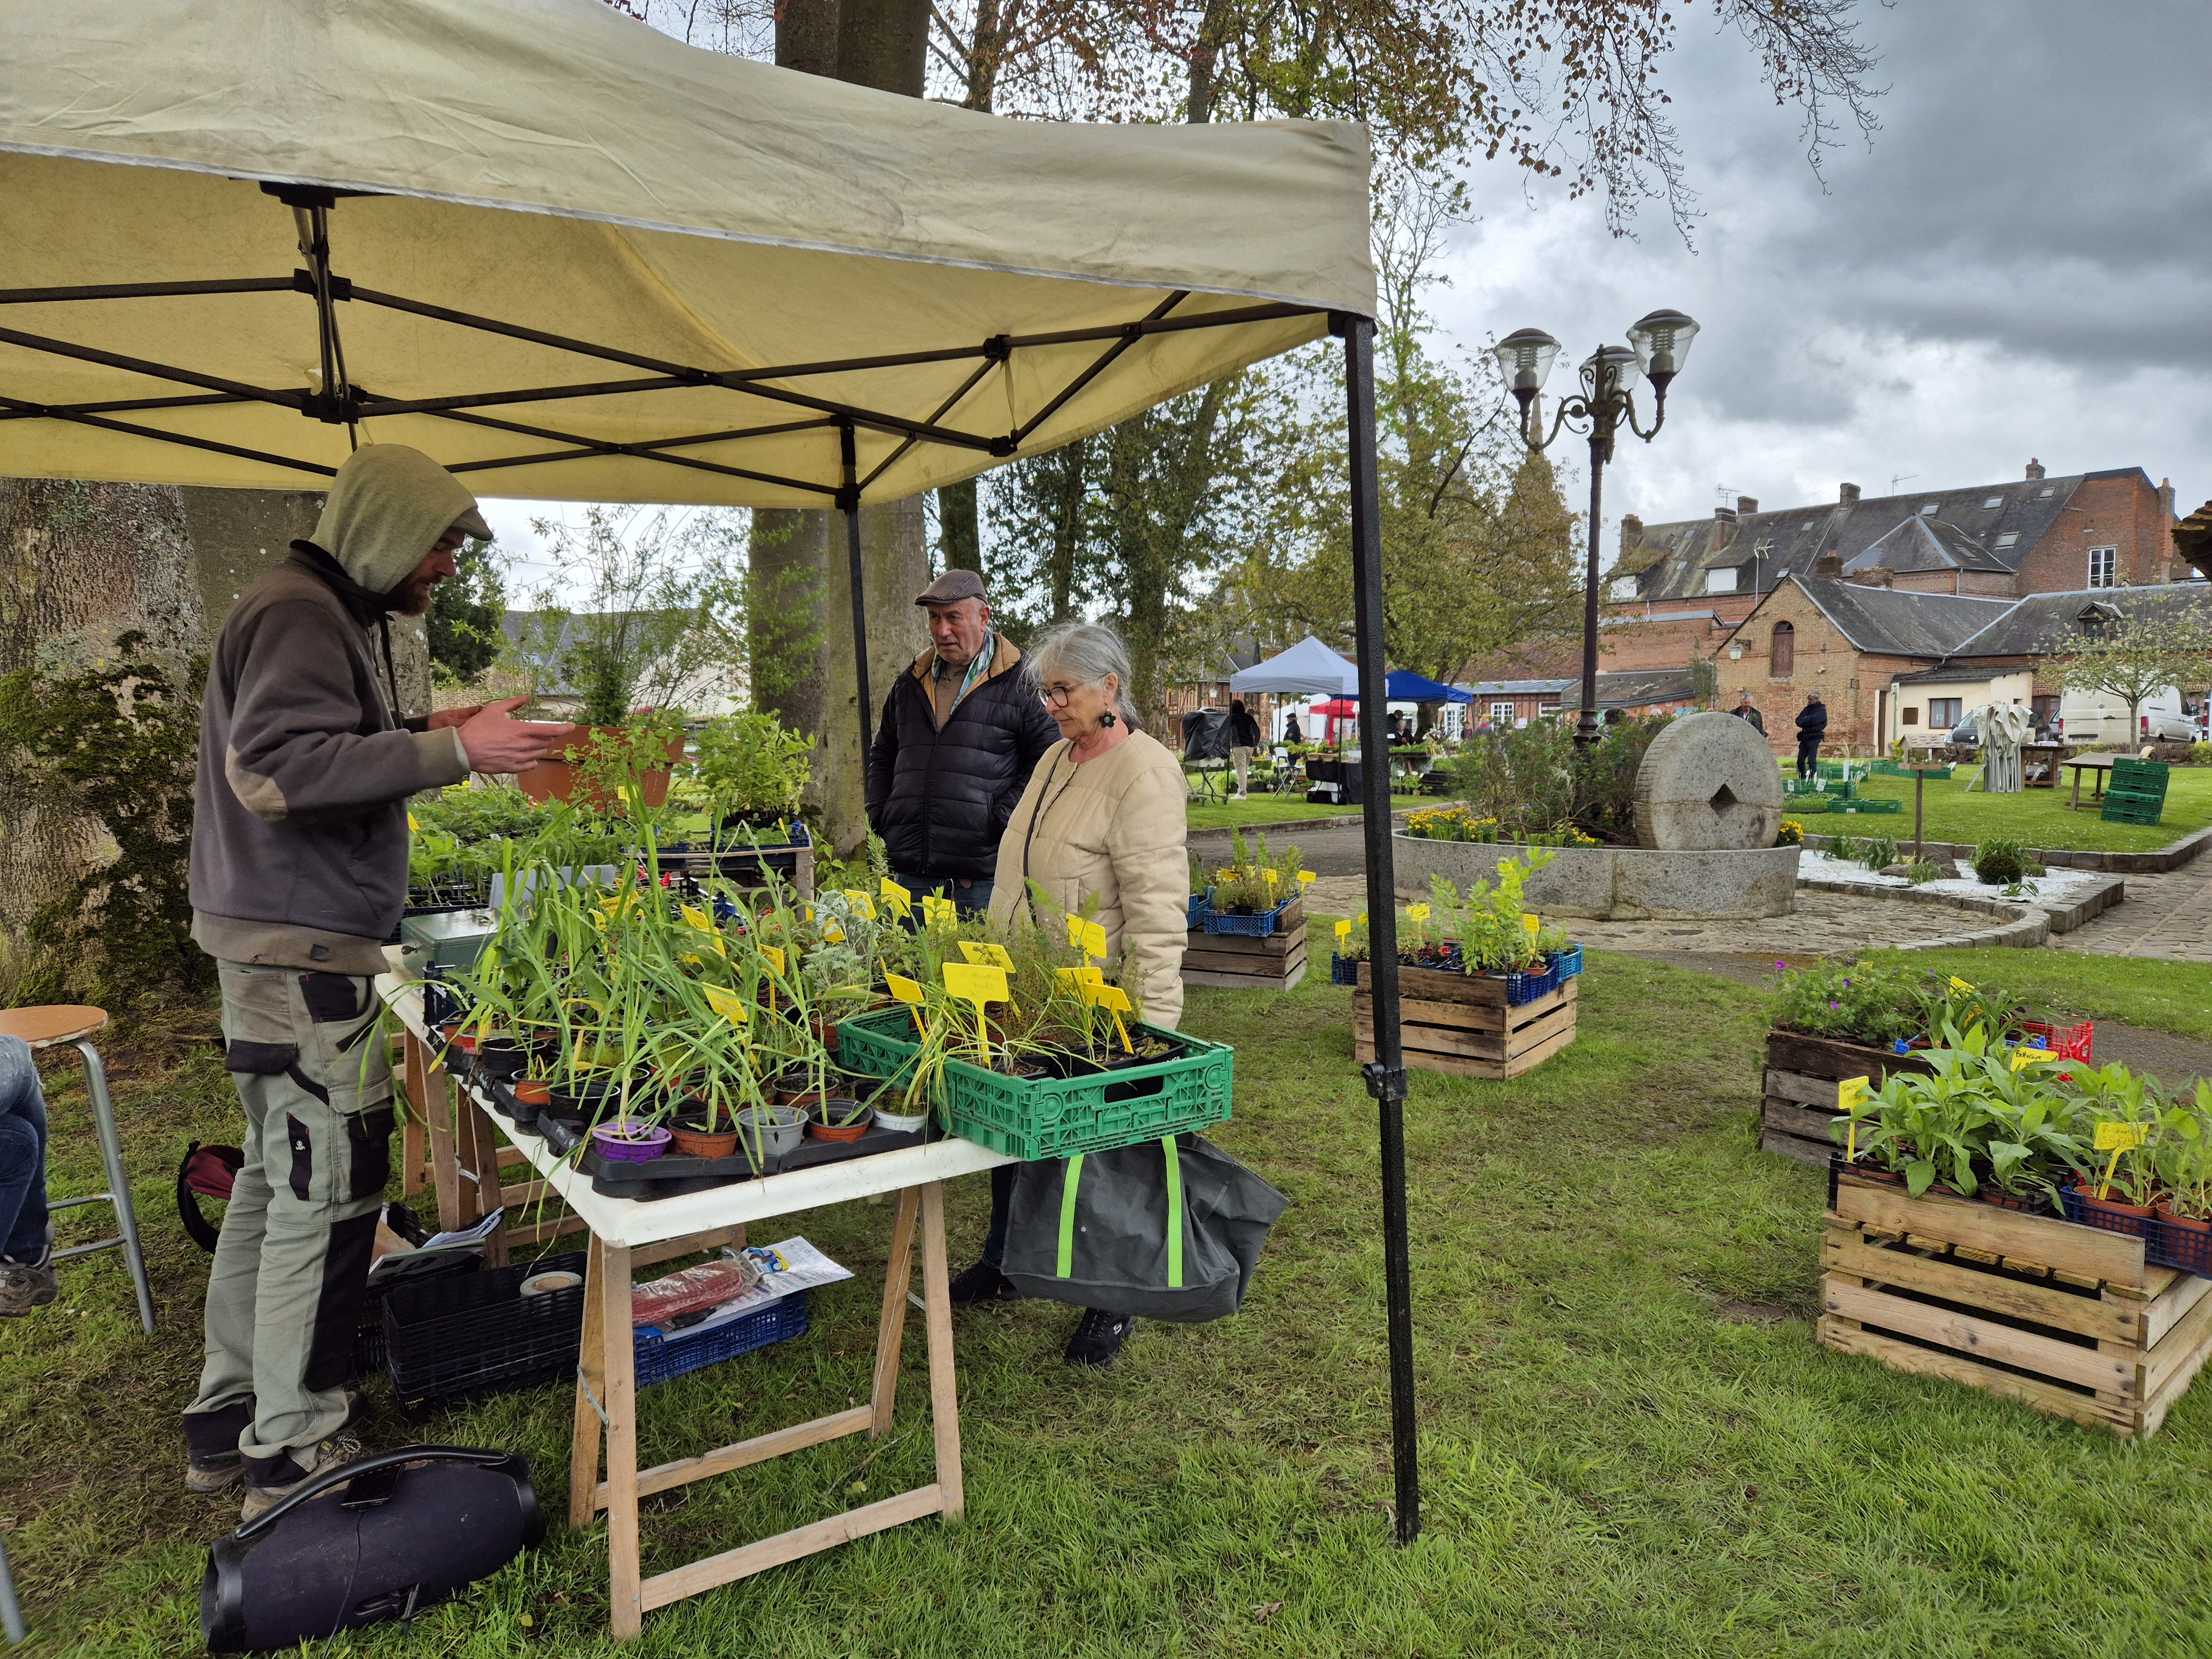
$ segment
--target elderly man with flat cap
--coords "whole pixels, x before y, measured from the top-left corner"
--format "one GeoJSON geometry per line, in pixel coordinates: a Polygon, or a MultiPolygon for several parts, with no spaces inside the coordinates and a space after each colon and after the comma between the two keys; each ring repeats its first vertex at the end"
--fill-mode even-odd
{"type": "Polygon", "coordinates": [[[945,572],[915,599],[927,611],[933,645],[899,678],[886,698],[866,769],[866,799],[869,822],[884,842],[894,878],[915,893],[943,893],[965,911],[987,911],[991,901],[999,842],[1038,758],[1060,738],[1056,726],[1018,672],[1022,652],[994,630],[983,580],[975,572],[956,569],[945,572]]]}
{"type": "Polygon", "coordinates": [[[483,772],[513,773],[533,765],[574,729],[509,719],[521,698],[401,721],[387,617],[423,613],[465,536],[490,537],[471,492],[419,451],[380,443],[360,447],[337,473],[314,534],[240,598],[222,629],[204,693],[190,867],[194,939],[218,961],[227,1061],[245,1111],[244,1160],[226,1211],[206,1297],[204,1376],[184,1419],[189,1492],[216,1493],[244,1479],[246,1519],[361,1449],[348,1431],[362,1404],[344,1386],[387,1175],[393,1091],[373,982],[404,902],[409,848],[406,798],[483,772]]]}

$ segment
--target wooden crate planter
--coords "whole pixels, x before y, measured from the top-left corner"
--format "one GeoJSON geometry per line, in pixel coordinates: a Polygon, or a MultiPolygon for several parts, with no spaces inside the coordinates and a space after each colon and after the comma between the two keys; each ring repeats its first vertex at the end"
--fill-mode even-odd
{"type": "Polygon", "coordinates": [[[1840,1079],[1867,1076],[1870,1089],[1879,1089],[1891,1071],[1925,1073],[1931,1068],[1917,1054],[1899,1054],[1861,1044],[1772,1030],[1768,1036],[1760,1136],[1761,1150],[1825,1167],[1837,1146],[1828,1134],[1840,1079]]]}
{"type": "MultiPolygon", "coordinates": [[[[1509,1079],[1529,1071],[1574,1041],[1579,976],[1568,979],[1555,990],[1524,1005],[1508,1006],[1504,980],[1403,965],[1399,969],[1401,1037],[1404,1063],[1410,1067],[1483,1079],[1509,1079]]],[[[1354,1000],[1355,1055],[1361,1063],[1376,1059],[1370,984],[1371,963],[1361,961],[1354,1000]]]]}
{"type": "Polygon", "coordinates": [[[1307,970],[1307,926],[1302,919],[1288,931],[1263,937],[1210,933],[1194,929],[1188,933],[1182,978],[1186,985],[1237,989],[1288,991],[1300,983],[1307,970]]]}
{"type": "Polygon", "coordinates": [[[1840,1352],[1869,1355],[1899,1370],[1947,1377],[2128,1438],[2152,1435],[2212,1352],[2212,1280],[2145,1262],[2142,1240],[1937,1194],[1911,1200],[1901,1188],[1839,1170],[1822,1249],[1824,1313],[1817,1328],[1820,1343],[1840,1352]]]}

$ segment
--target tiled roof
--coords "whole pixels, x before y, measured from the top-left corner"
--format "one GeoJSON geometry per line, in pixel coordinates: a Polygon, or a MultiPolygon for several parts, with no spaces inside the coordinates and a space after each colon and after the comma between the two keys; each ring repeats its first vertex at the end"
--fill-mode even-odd
{"type": "Polygon", "coordinates": [[[2005,613],[1960,641],[1950,654],[1960,659],[2047,654],[2062,650],[2079,632],[2082,613],[2094,605],[2132,619],[2162,614],[2192,616],[2203,623],[2212,626],[2212,582],[2196,581],[2136,588],[2103,588],[2035,595],[2014,602],[2005,613]]]}
{"type": "Polygon", "coordinates": [[[1869,545],[1866,550],[1843,564],[1846,574],[1881,567],[1901,574],[1958,569],[2010,574],[2014,565],[1981,545],[1956,526],[1916,514],[1869,545]]]}
{"type": "Polygon", "coordinates": [[[1838,580],[1792,576],[1794,580],[1856,649],[1872,653],[1942,658],[1956,651],[1963,641],[1991,624],[2019,602],[1911,592],[1868,586],[1838,580]]]}

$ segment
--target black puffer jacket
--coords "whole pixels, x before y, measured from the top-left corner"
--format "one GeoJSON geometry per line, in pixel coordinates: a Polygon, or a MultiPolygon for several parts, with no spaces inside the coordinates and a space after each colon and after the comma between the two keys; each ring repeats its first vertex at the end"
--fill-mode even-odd
{"type": "Polygon", "coordinates": [[[867,766],[866,799],[870,824],[884,841],[895,872],[940,878],[989,879],[994,875],[1000,837],[1038,759],[1060,734],[1018,669],[1022,653],[1003,638],[997,639],[988,673],[952,710],[942,732],[934,725],[929,676],[934,653],[927,652],[896,683],[885,701],[867,766]]]}
{"type": "Polygon", "coordinates": [[[1796,723],[1800,741],[1813,741],[1823,738],[1828,722],[1827,708],[1823,702],[1811,702],[1804,708],[1796,718],[1796,723]]]}

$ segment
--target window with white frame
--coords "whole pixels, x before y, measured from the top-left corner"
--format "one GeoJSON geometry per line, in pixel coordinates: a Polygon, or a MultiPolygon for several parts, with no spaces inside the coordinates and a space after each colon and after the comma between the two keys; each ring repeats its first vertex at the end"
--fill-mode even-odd
{"type": "Polygon", "coordinates": [[[2090,549],[2087,556],[2087,586],[2094,588],[2116,586],[2117,548],[2112,547],[2090,549]]]}
{"type": "Polygon", "coordinates": [[[1737,592],[1739,585],[1739,571],[1731,568],[1709,569],[1706,574],[1706,592],[1711,594],[1737,592]]]}
{"type": "Polygon", "coordinates": [[[1492,701],[1489,706],[1489,714],[1492,724],[1511,721],[1516,715],[1516,704],[1510,701],[1492,701]]]}

